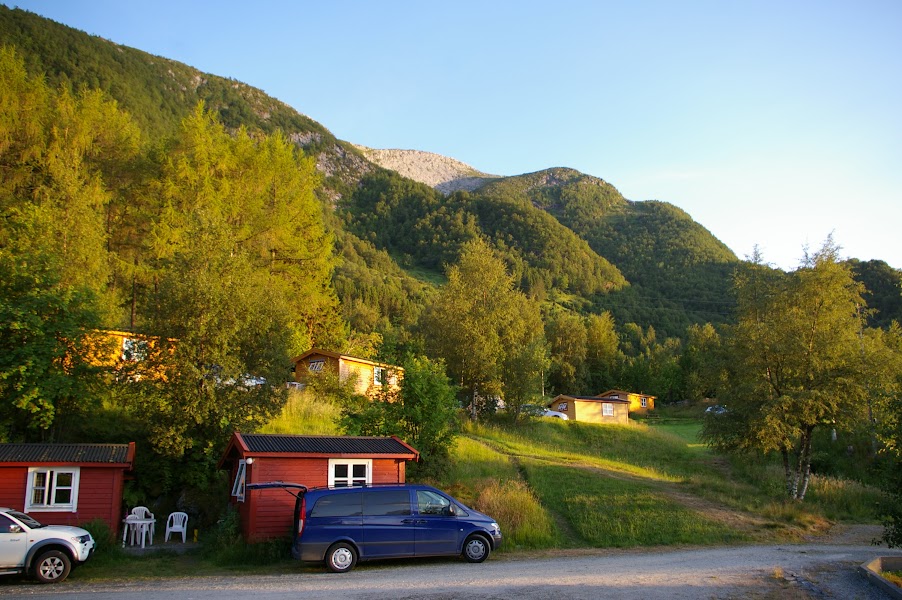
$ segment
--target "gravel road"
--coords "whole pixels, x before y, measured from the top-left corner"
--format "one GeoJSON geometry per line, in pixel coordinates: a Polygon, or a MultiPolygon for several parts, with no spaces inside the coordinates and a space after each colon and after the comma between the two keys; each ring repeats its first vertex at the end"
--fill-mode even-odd
{"type": "Polygon", "coordinates": [[[300,568],[298,573],[289,575],[208,577],[94,583],[71,580],[55,586],[39,585],[16,578],[0,580],[0,597],[67,599],[110,598],[133,600],[209,599],[234,600],[252,598],[305,600],[366,599],[423,599],[427,600],[472,599],[663,599],[672,600],[708,598],[823,598],[875,600],[887,598],[857,574],[856,567],[878,555],[902,555],[902,551],[863,545],[786,544],[780,545],[650,551],[602,551],[556,552],[541,556],[492,556],[485,564],[473,565],[451,559],[363,564],[349,574],[335,575],[313,568],[300,568]]]}

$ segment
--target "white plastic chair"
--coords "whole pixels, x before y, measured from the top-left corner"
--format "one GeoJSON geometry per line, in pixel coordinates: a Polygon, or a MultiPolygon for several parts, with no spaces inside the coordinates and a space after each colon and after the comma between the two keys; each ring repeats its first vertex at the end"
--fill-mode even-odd
{"type": "Polygon", "coordinates": [[[182,533],[183,543],[187,542],[186,541],[187,524],[188,516],[185,512],[173,512],[168,516],[166,527],[164,541],[168,542],[171,533],[182,533]]]}
{"type": "Polygon", "coordinates": [[[149,530],[151,545],[155,534],[155,518],[148,508],[143,506],[137,506],[132,509],[131,514],[132,515],[140,519],[150,519],[153,521],[150,523],[149,530]]]}

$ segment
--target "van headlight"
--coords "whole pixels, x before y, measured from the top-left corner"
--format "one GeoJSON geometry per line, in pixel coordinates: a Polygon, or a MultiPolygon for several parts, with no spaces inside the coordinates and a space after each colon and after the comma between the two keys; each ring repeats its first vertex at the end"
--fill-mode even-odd
{"type": "Polygon", "coordinates": [[[492,534],[500,534],[500,527],[498,523],[497,522],[493,522],[489,524],[489,529],[492,534]]]}
{"type": "Polygon", "coordinates": [[[89,542],[91,539],[91,535],[89,534],[85,534],[87,535],[78,536],[73,538],[73,540],[81,544],[85,544],[89,542]]]}

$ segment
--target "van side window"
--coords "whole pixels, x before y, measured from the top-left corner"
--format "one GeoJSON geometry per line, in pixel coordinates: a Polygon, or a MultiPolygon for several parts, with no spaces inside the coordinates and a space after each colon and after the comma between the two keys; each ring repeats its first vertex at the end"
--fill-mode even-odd
{"type": "Polygon", "coordinates": [[[386,491],[368,491],[363,494],[363,514],[369,516],[406,515],[411,515],[410,495],[408,490],[388,490],[386,491]]]}
{"type": "Polygon", "coordinates": [[[310,517],[331,517],[360,516],[362,513],[361,494],[357,493],[345,493],[343,494],[331,494],[321,497],[316,503],[310,513],[310,517]]]}
{"type": "Polygon", "coordinates": [[[450,514],[450,501],[444,497],[434,492],[427,490],[418,490],[417,495],[418,511],[421,515],[425,514],[446,515],[450,514]]]}

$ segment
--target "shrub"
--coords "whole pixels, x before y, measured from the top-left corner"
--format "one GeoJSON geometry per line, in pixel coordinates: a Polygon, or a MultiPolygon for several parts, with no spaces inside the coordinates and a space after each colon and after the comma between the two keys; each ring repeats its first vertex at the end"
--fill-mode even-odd
{"type": "Polygon", "coordinates": [[[556,539],[554,526],[551,519],[536,497],[523,482],[514,480],[502,481],[495,480],[483,489],[476,502],[476,508],[494,518],[500,524],[506,543],[513,547],[540,548],[552,546],[556,539]]]}

